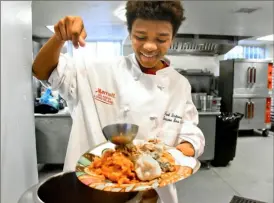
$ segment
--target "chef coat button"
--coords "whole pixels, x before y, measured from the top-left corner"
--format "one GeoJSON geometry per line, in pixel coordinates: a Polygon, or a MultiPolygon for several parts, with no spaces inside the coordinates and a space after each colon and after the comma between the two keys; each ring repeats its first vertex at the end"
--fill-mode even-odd
{"type": "Polygon", "coordinates": [[[156,120],[157,119],[157,115],[153,114],[152,114],[149,116],[150,120],[156,120]]]}
{"type": "Polygon", "coordinates": [[[134,78],[135,81],[138,81],[139,79],[136,75],[134,78]]]}
{"type": "Polygon", "coordinates": [[[162,90],[166,87],[159,85],[157,85],[157,87],[161,90],[162,90]]]}

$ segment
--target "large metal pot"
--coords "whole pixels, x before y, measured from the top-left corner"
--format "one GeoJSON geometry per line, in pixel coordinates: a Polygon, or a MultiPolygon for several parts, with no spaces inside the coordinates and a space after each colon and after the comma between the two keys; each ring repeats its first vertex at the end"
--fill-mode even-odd
{"type": "Polygon", "coordinates": [[[41,183],[34,186],[25,192],[20,199],[18,203],[92,203],[102,203],[100,202],[109,203],[122,203],[126,202],[136,196],[137,192],[124,193],[108,192],[93,189],[81,183],[76,176],[75,172],[69,172],[65,173],[60,173],[49,178],[41,183]]]}

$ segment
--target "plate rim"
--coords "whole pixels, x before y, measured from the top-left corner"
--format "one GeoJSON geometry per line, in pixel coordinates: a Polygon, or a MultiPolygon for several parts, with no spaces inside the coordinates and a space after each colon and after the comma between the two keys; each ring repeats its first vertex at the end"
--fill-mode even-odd
{"type": "MultiPolygon", "coordinates": [[[[91,148],[81,155],[77,161],[75,168],[75,172],[78,179],[81,183],[93,189],[97,189],[98,191],[98,188],[90,186],[92,185],[90,184],[85,184],[79,177],[82,175],[77,175],[77,167],[80,165],[79,160],[86,154],[91,154],[95,156],[98,156],[96,155],[91,153],[91,151],[99,147],[108,143],[114,144],[108,141],[105,141],[105,142],[98,144],[91,148]]],[[[181,178],[178,180],[172,183],[167,184],[167,185],[161,186],[158,185],[156,188],[157,188],[163,187],[168,185],[170,184],[174,184],[178,182],[188,178],[193,175],[199,170],[201,166],[201,162],[196,158],[194,157],[190,157],[192,158],[196,161],[196,165],[192,168],[192,174],[186,177],[181,178]]],[[[155,188],[155,187],[150,186],[146,186],[150,188],[142,190],[137,190],[123,191],[122,192],[140,192],[150,190],[155,188]]],[[[130,184],[121,184],[120,186],[121,190],[123,190],[123,188],[121,187],[125,186],[129,187],[134,185],[136,184],[132,183],[130,184]]],[[[165,146],[171,149],[177,149],[174,147],[172,147],[165,144],[165,146]]],[[[96,183],[96,185],[105,184],[107,183],[96,183]]],[[[109,192],[121,192],[121,191],[110,191],[106,190],[109,192]]],[[[90,175],[85,172],[84,171],[85,175],[90,175]]],[[[101,191],[105,191],[103,188],[101,191]]],[[[88,166],[83,166],[86,167],[88,166]]],[[[117,189],[119,186],[116,188],[117,189]]],[[[143,141],[142,139],[141,141],[143,141]]],[[[114,182],[113,184],[115,184],[114,182]]],[[[140,186],[142,186],[141,184],[140,186]]]]}

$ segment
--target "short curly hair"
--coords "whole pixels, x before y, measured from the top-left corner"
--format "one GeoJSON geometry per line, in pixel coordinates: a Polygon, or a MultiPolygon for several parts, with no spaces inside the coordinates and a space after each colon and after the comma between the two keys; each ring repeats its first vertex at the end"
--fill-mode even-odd
{"type": "Polygon", "coordinates": [[[146,20],[158,20],[167,21],[171,23],[173,27],[173,37],[177,34],[178,30],[182,23],[186,18],[184,16],[184,9],[180,1],[179,0],[171,1],[145,1],[133,0],[129,0],[126,4],[126,13],[127,25],[129,33],[131,33],[132,27],[133,24],[136,19],[139,18],[146,20]]]}

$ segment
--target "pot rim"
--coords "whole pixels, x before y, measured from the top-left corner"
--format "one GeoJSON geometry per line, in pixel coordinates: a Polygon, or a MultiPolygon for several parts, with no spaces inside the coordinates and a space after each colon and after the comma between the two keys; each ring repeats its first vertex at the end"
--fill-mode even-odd
{"type": "Polygon", "coordinates": [[[35,186],[34,187],[33,193],[32,195],[35,203],[46,203],[44,202],[39,198],[38,193],[39,188],[48,181],[52,179],[53,178],[60,176],[60,175],[64,175],[68,173],[74,172],[76,171],[68,171],[64,172],[60,172],[47,178],[39,183],[35,186]]]}

